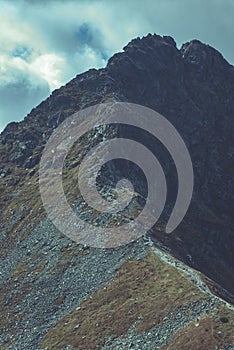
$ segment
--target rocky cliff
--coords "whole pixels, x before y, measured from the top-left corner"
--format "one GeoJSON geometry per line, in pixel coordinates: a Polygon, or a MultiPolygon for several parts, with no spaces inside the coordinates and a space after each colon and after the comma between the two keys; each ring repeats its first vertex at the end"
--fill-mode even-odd
{"type": "MultiPolygon", "coordinates": [[[[234,164],[233,160],[234,68],[215,49],[196,40],[186,43],[179,50],[172,38],[150,35],[132,40],[123,51],[110,58],[106,68],[98,70],[93,69],[78,76],[66,85],[57,90],[29,114],[22,122],[9,124],[0,136],[0,182],[1,190],[0,203],[2,212],[1,227],[1,291],[1,349],[156,349],[213,349],[218,346],[229,350],[233,344],[233,309],[211,293],[218,295],[232,303],[234,299],[234,279],[233,183],[232,178],[234,164]],[[177,183],[175,166],[163,146],[146,134],[140,134],[134,129],[117,127],[111,131],[122,137],[135,138],[152,150],[163,165],[170,194],[168,198],[167,209],[150,233],[151,240],[141,240],[119,249],[95,249],[75,244],[59,233],[46,216],[40,197],[38,182],[38,169],[42,151],[53,130],[64,120],[73,113],[91,105],[111,101],[131,102],[152,108],[166,117],[177,129],[184,140],[190,153],[193,164],[195,181],[193,199],[187,215],[173,234],[164,234],[165,223],[174,200],[177,183]],[[204,274],[188,268],[186,264],[204,274]]],[[[77,168],[87,149],[110,134],[109,128],[95,139],[91,133],[78,141],[69,154],[68,165],[64,171],[64,186],[69,202],[75,206],[79,212],[95,221],[96,216],[76,200],[80,196],[76,184],[77,168]]],[[[144,182],[136,170],[135,185],[141,188],[144,197],[144,182]]],[[[120,174],[131,165],[116,164],[116,169],[120,174]]]]}

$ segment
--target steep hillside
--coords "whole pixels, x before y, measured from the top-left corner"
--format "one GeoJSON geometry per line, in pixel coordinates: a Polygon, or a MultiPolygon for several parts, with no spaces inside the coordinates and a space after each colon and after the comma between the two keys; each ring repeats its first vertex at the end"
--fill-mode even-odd
{"type": "MultiPolygon", "coordinates": [[[[0,168],[1,244],[0,248],[1,264],[0,273],[1,349],[203,349],[231,349],[234,345],[233,332],[234,312],[232,307],[214,295],[219,295],[230,303],[234,303],[234,268],[233,183],[232,176],[234,168],[233,156],[234,70],[216,50],[196,40],[187,43],[179,50],[172,38],[149,35],[141,39],[135,39],[125,47],[124,51],[113,56],[109,61],[106,68],[98,70],[93,69],[76,77],[66,85],[56,91],[29,114],[22,122],[9,124],[0,136],[0,168]],[[133,129],[120,127],[94,131],[79,139],[70,152],[64,168],[64,188],[68,201],[84,217],[92,222],[97,220],[96,213],[91,211],[82,203],[77,185],[77,173],[80,162],[88,150],[102,140],[112,136],[135,138],[148,147],[157,156],[165,171],[170,195],[167,199],[167,206],[157,225],[150,232],[151,241],[145,238],[118,249],[97,249],[76,244],[61,234],[47,218],[41,201],[38,180],[39,163],[44,146],[54,129],[73,113],[91,105],[111,101],[133,102],[152,108],[166,117],[177,128],[190,152],[194,168],[195,185],[193,199],[187,215],[173,234],[165,235],[164,230],[168,215],[175,200],[177,183],[175,166],[165,148],[150,136],[133,129]],[[185,264],[189,265],[202,273],[189,268],[185,264]]],[[[134,180],[144,198],[145,183],[137,170],[134,180]]],[[[116,172],[123,175],[123,169],[129,169],[131,164],[115,164],[116,172]]],[[[132,211],[125,214],[131,218],[132,211]]]]}

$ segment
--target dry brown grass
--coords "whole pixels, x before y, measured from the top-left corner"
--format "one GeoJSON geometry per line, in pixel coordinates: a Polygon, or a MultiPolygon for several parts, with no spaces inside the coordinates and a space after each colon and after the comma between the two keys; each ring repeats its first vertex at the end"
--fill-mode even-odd
{"type": "Polygon", "coordinates": [[[138,332],[143,332],[159,324],[162,320],[164,312],[172,308],[184,305],[190,301],[200,299],[204,295],[199,291],[177,270],[163,262],[151,251],[150,251],[146,259],[139,261],[132,260],[125,262],[119,270],[115,278],[97,291],[90,299],[82,303],[79,308],[75,310],[58,322],[56,326],[49,331],[41,345],[50,349],[62,349],[65,345],[69,344],[73,346],[77,349],[95,349],[100,348],[108,337],[114,338],[120,336],[125,336],[132,325],[139,320],[138,332]]]}
{"type": "Polygon", "coordinates": [[[184,350],[213,350],[215,349],[224,350],[224,345],[229,344],[234,345],[234,338],[233,334],[234,326],[234,312],[223,307],[220,307],[215,314],[202,317],[199,323],[191,323],[186,327],[177,332],[170,343],[162,348],[162,350],[173,350],[177,349],[184,350]],[[228,322],[222,322],[222,320],[228,320],[228,322]]]}

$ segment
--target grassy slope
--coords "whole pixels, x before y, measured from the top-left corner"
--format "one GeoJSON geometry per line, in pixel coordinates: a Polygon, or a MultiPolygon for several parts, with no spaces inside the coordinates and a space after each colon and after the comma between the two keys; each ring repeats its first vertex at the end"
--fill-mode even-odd
{"type": "Polygon", "coordinates": [[[137,322],[137,328],[139,333],[146,331],[158,325],[163,322],[165,312],[184,305],[192,301],[202,298],[204,294],[190,283],[183,274],[174,268],[164,262],[154,253],[150,250],[148,256],[144,260],[138,261],[129,261],[123,264],[119,270],[115,278],[95,293],[92,298],[84,302],[71,313],[65,317],[52,328],[43,341],[42,346],[48,349],[61,349],[68,344],[77,349],[96,349],[101,347],[104,343],[106,338],[114,338],[127,335],[129,328],[137,322]]]}

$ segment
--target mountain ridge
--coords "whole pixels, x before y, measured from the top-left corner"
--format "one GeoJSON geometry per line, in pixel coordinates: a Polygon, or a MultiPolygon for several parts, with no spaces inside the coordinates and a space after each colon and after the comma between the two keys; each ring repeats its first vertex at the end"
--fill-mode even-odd
{"type": "MultiPolygon", "coordinates": [[[[141,39],[134,39],[125,47],[123,52],[115,54],[108,62],[107,67],[98,70],[92,69],[79,75],[66,85],[55,91],[20,123],[10,123],[0,135],[0,152],[2,161],[0,167],[0,186],[1,190],[0,203],[2,210],[1,233],[2,231],[0,255],[9,270],[5,284],[5,292],[1,295],[9,320],[8,324],[4,330],[6,345],[11,349],[10,342],[20,349],[19,341],[29,346],[17,325],[24,326],[31,335],[33,341],[30,346],[37,348],[39,336],[35,329],[35,337],[23,314],[27,296],[30,301],[29,313],[42,307],[43,292],[49,290],[49,308],[54,310],[58,327],[52,328],[52,323],[48,322],[46,333],[50,327],[52,332],[58,337],[59,322],[74,309],[75,304],[72,300],[72,285],[67,296],[63,286],[59,296],[44,276],[62,276],[67,283],[66,275],[71,276],[88,252],[92,258],[96,254],[91,248],[81,248],[61,237],[47,221],[40,198],[38,183],[38,170],[41,153],[46,142],[53,131],[62,121],[73,113],[88,106],[111,101],[132,102],[150,107],[168,118],[181,134],[191,154],[195,173],[194,197],[187,215],[181,224],[172,235],[164,235],[165,216],[152,230],[151,235],[154,244],[167,254],[168,252],[207,276],[202,277],[212,291],[230,302],[234,303],[234,263],[233,256],[234,242],[232,209],[233,197],[232,171],[233,167],[233,137],[232,132],[234,105],[234,67],[227,62],[218,51],[196,40],[183,44],[179,51],[173,38],[166,36],[148,35],[141,39]],[[10,317],[9,300],[13,299],[12,305],[18,305],[22,320],[16,322],[14,315],[10,317]],[[39,304],[33,306],[30,289],[36,294],[34,285],[40,287],[39,304]],[[61,259],[61,264],[54,259],[54,254],[61,259]],[[19,338],[18,342],[14,339],[14,329],[19,338]],[[43,237],[45,231],[47,242],[43,237]],[[39,236],[36,240],[35,231],[39,236]],[[12,255],[16,260],[13,264],[12,255]],[[47,263],[43,264],[44,256],[47,263]],[[55,265],[50,266],[49,260],[55,265]],[[13,336],[7,338],[10,332],[13,336]],[[14,296],[13,289],[17,291],[14,296]]],[[[91,134],[80,141],[72,151],[69,159],[70,165],[65,174],[65,188],[71,204],[77,199],[76,176],[80,160],[84,155],[86,145],[94,146],[91,134]]],[[[154,142],[153,150],[163,163],[171,191],[177,185],[173,175],[175,168],[161,146],[154,142]]],[[[126,271],[131,265],[135,270],[135,276],[139,275],[139,265],[147,275],[154,274],[152,266],[156,266],[153,258],[139,255],[139,262],[126,262],[126,271]]],[[[100,284],[108,282],[108,278],[114,278],[115,287],[110,291],[115,294],[116,288],[123,287],[124,270],[121,270],[122,259],[114,268],[120,273],[119,285],[114,274],[95,284],[97,295],[94,299],[101,298],[100,284]]],[[[144,135],[139,137],[135,131],[118,129],[119,136],[136,137],[145,145],[150,145],[152,140],[144,135]]],[[[56,345],[50,344],[48,336],[44,342],[45,347],[62,349],[63,340],[56,345]]],[[[177,298],[183,304],[183,300],[173,289],[173,296],[168,305],[171,307],[177,298]]],[[[77,329],[75,337],[88,336],[86,328],[77,329]]],[[[135,286],[128,274],[131,294],[141,286],[135,286]]],[[[92,328],[94,340],[100,348],[102,342],[92,328]]],[[[134,244],[128,248],[133,261],[134,249],[134,244]]],[[[121,296],[126,303],[130,302],[128,293],[121,296]]],[[[225,334],[225,330],[219,328],[219,322],[217,318],[217,330],[225,334]]],[[[228,332],[225,341],[233,342],[228,332]]],[[[72,338],[73,330],[69,329],[67,334],[72,338]]],[[[142,326],[148,331],[152,324],[142,326]]],[[[39,320],[35,325],[39,330],[41,326],[39,320]]],[[[115,335],[120,336],[115,324],[115,335]]],[[[94,307],[91,302],[88,307],[89,311],[94,307]]],[[[143,303],[142,307],[149,311],[148,306],[143,303]]],[[[170,274],[174,282],[173,272],[166,272],[170,274]]],[[[222,340],[217,340],[215,344],[221,344],[222,340]]],[[[207,332],[209,337],[214,341],[211,334],[207,332]]],[[[150,341],[151,346],[157,337],[150,341]]],[[[88,339],[86,345],[91,349],[88,339]]],[[[115,252],[117,261],[119,252],[115,252]]],[[[162,293],[161,298],[168,298],[162,293]]],[[[110,134],[107,129],[105,137],[110,134]]]]}
{"type": "MultiPolygon", "coordinates": [[[[198,216],[197,220],[210,218],[217,225],[233,227],[233,190],[232,171],[233,167],[232,156],[233,135],[232,131],[234,105],[232,100],[234,83],[234,68],[214,49],[196,40],[186,43],[178,50],[174,41],[171,37],[161,37],[157,35],[149,35],[140,39],[134,39],[125,47],[123,52],[116,54],[109,60],[106,68],[98,70],[93,69],[79,75],[63,87],[53,92],[51,96],[43,102],[26,117],[24,122],[9,124],[0,136],[2,161],[0,170],[1,176],[9,176],[13,165],[28,169],[33,168],[39,161],[43,146],[54,128],[58,126],[65,118],[78,110],[94,104],[112,100],[142,104],[155,110],[168,118],[181,134],[190,152],[195,170],[195,183],[194,196],[198,197],[199,204],[194,210],[198,216]],[[7,159],[9,153],[11,158],[7,159]]],[[[229,252],[229,264],[234,264],[229,252]]],[[[176,185],[172,178],[172,184],[176,185]]]]}

